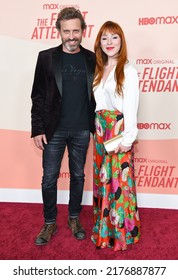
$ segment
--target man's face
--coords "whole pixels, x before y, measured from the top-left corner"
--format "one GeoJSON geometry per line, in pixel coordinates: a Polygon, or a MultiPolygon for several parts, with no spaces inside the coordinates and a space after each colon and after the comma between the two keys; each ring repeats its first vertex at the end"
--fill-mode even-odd
{"type": "Polygon", "coordinates": [[[80,20],[78,18],[76,19],[65,20],[61,21],[61,25],[60,34],[63,46],[63,51],[69,53],[75,53],[79,51],[80,50],[79,46],[82,40],[83,30],[82,32],[81,24],[80,20]]]}

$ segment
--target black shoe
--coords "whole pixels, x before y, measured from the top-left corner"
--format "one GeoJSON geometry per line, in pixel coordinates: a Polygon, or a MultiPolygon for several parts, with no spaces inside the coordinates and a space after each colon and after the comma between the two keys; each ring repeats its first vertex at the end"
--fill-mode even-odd
{"type": "Polygon", "coordinates": [[[71,218],[69,217],[68,221],[68,225],[69,227],[72,231],[73,236],[77,239],[80,240],[82,240],[86,238],[86,233],[81,224],[79,220],[79,217],[75,218],[71,218]]]}
{"type": "Polygon", "coordinates": [[[56,223],[52,224],[44,224],[44,225],[41,230],[36,239],[35,242],[36,245],[44,245],[48,244],[48,243],[53,235],[57,232],[57,227],[56,223]]]}

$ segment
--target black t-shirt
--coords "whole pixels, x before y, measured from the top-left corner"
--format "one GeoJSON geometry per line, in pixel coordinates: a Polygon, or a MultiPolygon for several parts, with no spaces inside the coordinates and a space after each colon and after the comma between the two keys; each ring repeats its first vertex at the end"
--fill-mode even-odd
{"type": "Polygon", "coordinates": [[[66,130],[70,129],[75,130],[85,130],[89,129],[89,101],[87,89],[87,79],[85,61],[82,52],[79,52],[75,54],[71,54],[63,52],[62,57],[62,103],[59,122],[58,129],[66,130]]]}

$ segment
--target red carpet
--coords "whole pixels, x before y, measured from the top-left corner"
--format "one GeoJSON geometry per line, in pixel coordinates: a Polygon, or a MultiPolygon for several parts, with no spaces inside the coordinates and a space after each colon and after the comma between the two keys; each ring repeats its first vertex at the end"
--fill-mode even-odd
{"type": "Polygon", "coordinates": [[[82,223],[87,232],[87,238],[83,241],[78,241],[73,238],[70,231],[67,227],[67,205],[58,205],[58,210],[61,214],[61,216],[57,221],[59,227],[57,233],[48,245],[40,247],[34,246],[34,240],[40,229],[43,223],[42,214],[42,204],[14,203],[0,203],[1,222],[0,241],[0,259],[3,260],[118,260],[178,260],[178,210],[140,208],[141,230],[141,238],[138,244],[128,246],[128,250],[121,252],[115,252],[110,249],[106,249],[96,250],[90,239],[90,237],[92,226],[92,206],[83,206],[83,210],[81,216],[82,223]]]}

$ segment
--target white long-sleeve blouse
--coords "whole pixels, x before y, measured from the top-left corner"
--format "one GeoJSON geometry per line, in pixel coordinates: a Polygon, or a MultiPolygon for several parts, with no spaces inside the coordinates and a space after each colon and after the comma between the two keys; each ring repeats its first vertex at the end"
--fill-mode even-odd
{"type": "Polygon", "coordinates": [[[124,114],[124,130],[122,134],[123,136],[122,144],[125,146],[131,146],[135,140],[137,136],[138,132],[137,123],[137,115],[139,100],[139,82],[138,75],[136,69],[132,65],[127,63],[124,68],[125,79],[123,85],[123,96],[118,95],[116,91],[116,82],[114,76],[115,70],[115,66],[113,69],[109,74],[109,75],[104,83],[101,81],[99,85],[94,88],[94,94],[96,102],[96,112],[102,110],[117,110],[124,114]]]}

